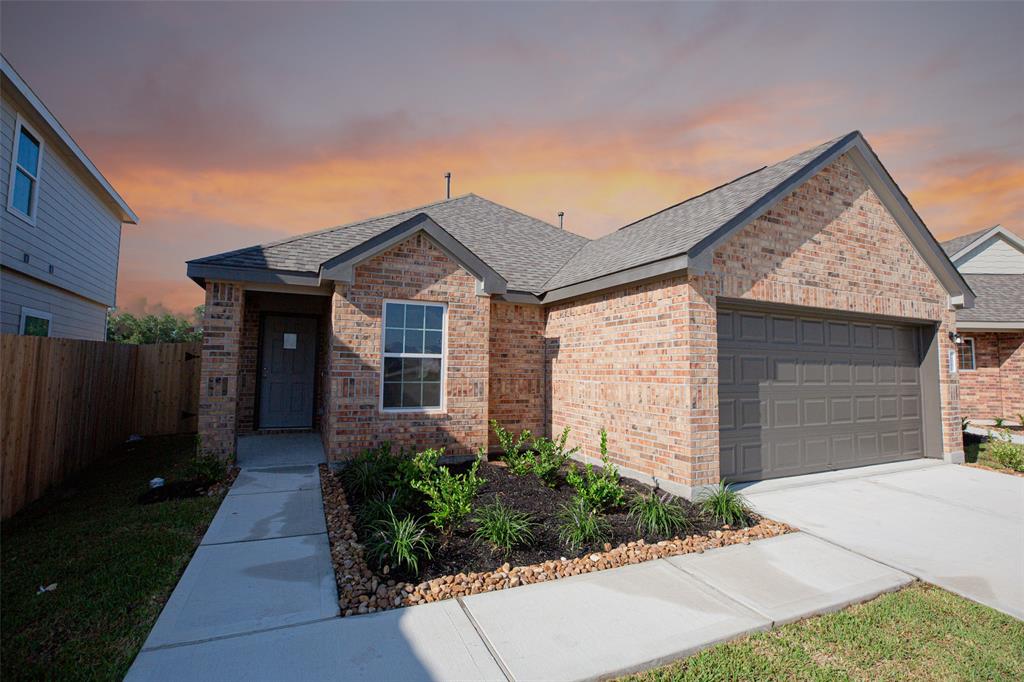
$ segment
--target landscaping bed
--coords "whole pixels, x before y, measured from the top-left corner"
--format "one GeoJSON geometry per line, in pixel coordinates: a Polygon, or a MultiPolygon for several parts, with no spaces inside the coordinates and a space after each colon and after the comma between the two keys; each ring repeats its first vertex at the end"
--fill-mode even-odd
{"type": "Polygon", "coordinates": [[[671,498],[642,484],[619,478],[613,467],[583,469],[561,459],[565,454],[563,437],[561,450],[546,469],[516,460],[442,466],[445,480],[476,480],[468,510],[446,530],[430,524],[438,507],[396,491],[391,484],[369,491],[364,484],[372,479],[370,472],[358,470],[369,463],[395,473],[394,460],[409,462],[409,457],[379,450],[367,453],[351,465],[352,471],[337,473],[322,465],[321,480],[329,537],[343,616],[366,613],[534,583],[775,536],[791,531],[788,526],[756,516],[734,492],[723,488],[734,507],[723,512],[742,510],[741,517],[717,517],[684,500],[671,498]],[[373,543],[392,536],[397,522],[407,533],[419,528],[419,556],[414,566],[381,554],[373,543]],[[496,547],[491,526],[494,518],[528,520],[528,533],[518,541],[496,547]],[[379,510],[382,500],[404,500],[393,515],[379,510]],[[592,524],[601,527],[597,533],[578,532],[592,524]],[[535,474],[534,468],[544,470],[544,480],[535,474]]]}
{"type": "Polygon", "coordinates": [[[1012,443],[1008,437],[997,432],[990,431],[988,436],[964,433],[965,465],[972,467],[1020,477],[1024,477],[1024,446],[1012,443]]]}

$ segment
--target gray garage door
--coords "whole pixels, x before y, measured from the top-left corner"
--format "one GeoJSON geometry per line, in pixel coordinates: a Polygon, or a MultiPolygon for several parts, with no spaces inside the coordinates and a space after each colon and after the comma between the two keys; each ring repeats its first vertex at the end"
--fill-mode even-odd
{"type": "Polygon", "coordinates": [[[900,460],[923,456],[922,406],[919,381],[920,335],[917,327],[832,316],[725,308],[718,311],[720,430],[720,475],[731,481],[758,480],[900,460]]]}

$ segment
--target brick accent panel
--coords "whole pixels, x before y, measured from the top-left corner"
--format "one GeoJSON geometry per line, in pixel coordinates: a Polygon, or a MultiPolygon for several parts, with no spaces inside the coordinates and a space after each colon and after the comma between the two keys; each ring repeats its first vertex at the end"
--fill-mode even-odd
{"type": "Polygon", "coordinates": [[[243,291],[237,283],[218,281],[207,281],[206,289],[198,427],[203,449],[224,458],[235,453],[240,338],[243,321],[243,291]]]}
{"type": "Polygon", "coordinates": [[[1001,417],[1016,420],[1018,414],[1024,413],[1024,332],[976,332],[962,331],[961,335],[974,339],[976,370],[961,370],[959,374],[963,415],[970,419],[990,419],[1001,417]]]}
{"type": "MultiPolygon", "coordinates": [[[[492,301],[490,316],[489,385],[489,419],[496,419],[504,428],[517,433],[527,428],[536,435],[543,435],[546,431],[545,411],[544,312],[540,306],[515,304],[492,301]]],[[[488,448],[497,449],[497,438],[490,431],[488,448]]]]}
{"type": "Polygon", "coordinates": [[[329,411],[324,438],[329,459],[341,460],[388,439],[396,446],[419,448],[445,446],[449,455],[468,455],[487,444],[490,299],[476,294],[476,280],[421,232],[356,267],[354,284],[338,283],[332,299],[332,337],[328,363],[330,375],[329,411]],[[390,413],[379,410],[381,358],[382,312],[385,298],[448,303],[446,381],[447,406],[444,413],[390,413]]]}

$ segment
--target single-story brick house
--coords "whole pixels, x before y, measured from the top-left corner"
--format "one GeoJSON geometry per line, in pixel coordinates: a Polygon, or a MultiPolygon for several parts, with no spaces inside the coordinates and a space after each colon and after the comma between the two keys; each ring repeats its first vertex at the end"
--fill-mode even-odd
{"type": "Polygon", "coordinates": [[[285,428],[318,429],[330,461],[341,461],[380,441],[415,447],[443,445],[452,456],[496,446],[487,423],[494,418],[509,428],[555,434],[568,425],[585,458],[597,457],[599,428],[607,428],[612,458],[624,473],[686,496],[720,479],[751,480],[919,457],[963,458],[953,331],[957,310],[973,305],[974,294],[859,133],[854,131],[637,221],[593,241],[473,195],[188,262],[188,275],[207,291],[199,428],[206,448],[224,455],[233,452],[238,434],[285,428]]]}
{"type": "Polygon", "coordinates": [[[974,420],[990,420],[1000,417],[1016,420],[1024,413],[1024,239],[1003,227],[996,226],[943,242],[942,246],[976,295],[975,307],[957,311],[957,328],[962,342],[958,347],[962,416],[974,420]]]}

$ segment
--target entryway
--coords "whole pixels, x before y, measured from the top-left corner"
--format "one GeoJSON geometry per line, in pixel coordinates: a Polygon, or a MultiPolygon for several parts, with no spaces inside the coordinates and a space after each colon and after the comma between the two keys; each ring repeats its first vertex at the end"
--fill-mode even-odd
{"type": "Polygon", "coordinates": [[[313,423],[317,337],[317,318],[310,316],[291,316],[276,314],[267,314],[263,317],[260,338],[259,397],[258,428],[263,429],[294,428],[311,428],[313,423]]]}

